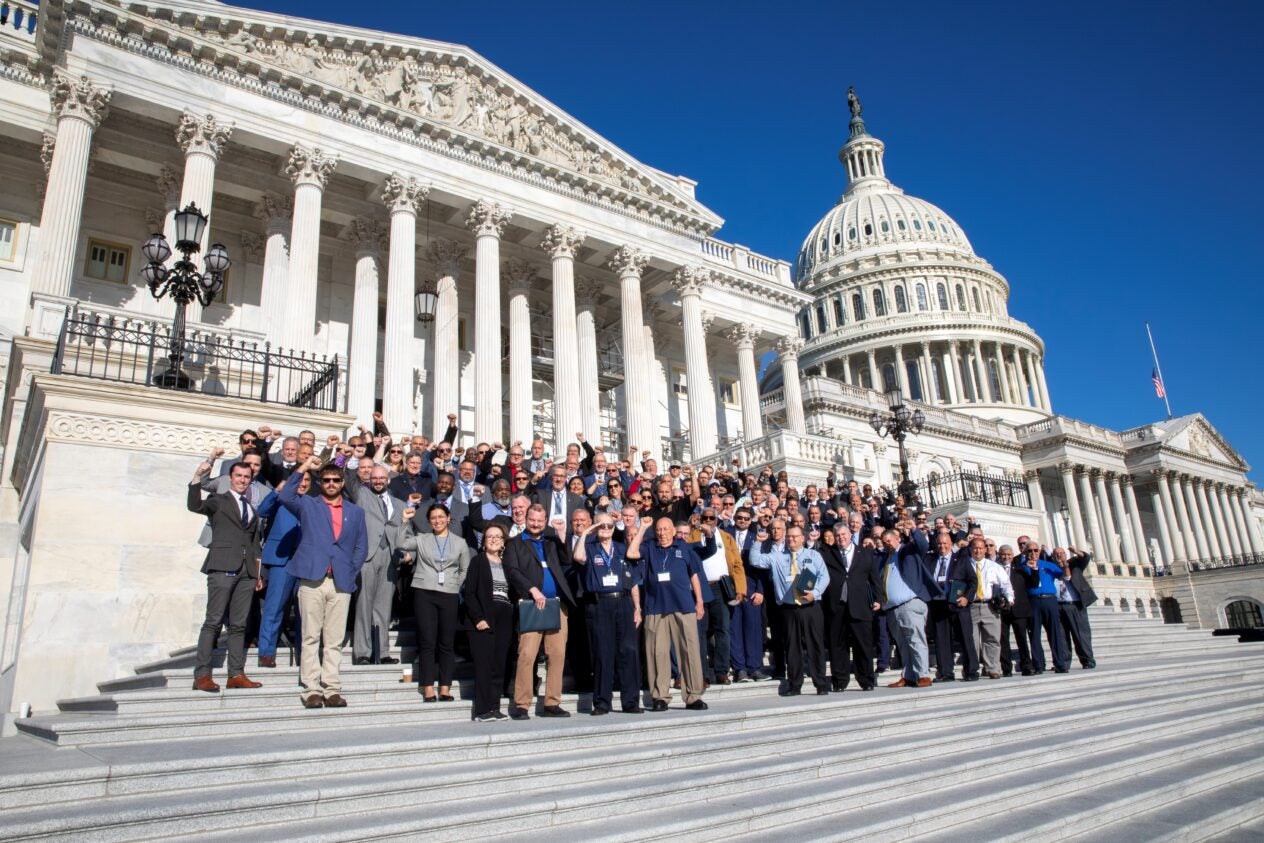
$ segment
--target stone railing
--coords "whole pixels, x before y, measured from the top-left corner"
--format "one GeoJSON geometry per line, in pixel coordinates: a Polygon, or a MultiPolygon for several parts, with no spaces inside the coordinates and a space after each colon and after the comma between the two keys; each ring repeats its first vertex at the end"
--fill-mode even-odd
{"type": "MultiPolygon", "coordinates": [[[[865,334],[896,328],[907,328],[911,325],[921,328],[933,329],[937,328],[948,329],[963,325],[967,327],[978,326],[983,329],[1006,328],[1036,336],[1034,330],[1026,323],[1004,314],[965,311],[911,310],[903,313],[889,312],[884,316],[867,316],[863,320],[850,321],[844,326],[839,326],[823,333],[817,333],[805,343],[805,351],[809,351],[818,345],[828,345],[837,341],[840,330],[845,330],[848,336],[859,342],[865,334]]],[[[991,338],[979,337],[983,341],[991,343],[991,338]]],[[[966,340],[970,337],[957,337],[966,340]]],[[[953,338],[945,335],[944,339],[953,338]]]]}
{"type": "Polygon", "coordinates": [[[1059,435],[1074,436],[1121,448],[1123,443],[1120,433],[1064,416],[1054,416],[1054,417],[1018,427],[1016,431],[1020,442],[1036,440],[1059,435]]]}
{"type": "Polygon", "coordinates": [[[820,466],[822,475],[830,468],[847,464],[849,442],[838,438],[815,434],[798,434],[785,429],[772,432],[756,440],[734,443],[692,462],[701,465],[712,464],[731,465],[735,458],[745,467],[762,466],[784,460],[820,466]]]}
{"type": "Polygon", "coordinates": [[[789,264],[751,252],[747,247],[737,244],[729,244],[713,239],[707,239],[700,242],[700,248],[704,256],[712,262],[743,273],[750,273],[770,279],[786,286],[790,284],[789,264]]]}
{"type": "Polygon", "coordinates": [[[1264,565],[1264,554],[1252,553],[1233,556],[1208,558],[1188,562],[1188,567],[1191,572],[1196,572],[1264,565]]]}
{"type": "Polygon", "coordinates": [[[38,3],[27,0],[0,0],[0,34],[6,37],[14,37],[34,44],[38,19],[38,3]]]}
{"type": "MultiPolygon", "coordinates": [[[[862,405],[867,409],[886,412],[890,409],[883,394],[871,389],[849,385],[830,378],[814,376],[803,379],[801,387],[805,402],[820,400],[862,405]]],[[[936,426],[947,429],[984,435],[992,438],[1013,441],[1011,429],[992,421],[981,419],[969,414],[954,412],[935,405],[929,405],[914,401],[907,401],[909,407],[922,410],[928,425],[936,426]]],[[[780,402],[781,390],[770,393],[768,397],[777,396],[780,402]]]]}

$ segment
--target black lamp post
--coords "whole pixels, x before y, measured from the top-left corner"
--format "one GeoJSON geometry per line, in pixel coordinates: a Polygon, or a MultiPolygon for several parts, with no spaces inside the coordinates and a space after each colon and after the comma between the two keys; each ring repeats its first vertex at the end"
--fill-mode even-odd
{"type": "Polygon", "coordinates": [[[160,300],[167,295],[177,304],[169,344],[169,368],[153,377],[154,384],[165,388],[189,389],[190,379],[182,369],[186,331],[186,307],[195,300],[205,307],[212,302],[223,286],[223,275],[232,264],[224,245],[216,243],[209,248],[203,260],[203,271],[198,270],[191,257],[200,251],[200,241],[208,223],[208,217],[196,208],[193,202],[175,214],[175,249],[183,255],[169,268],[164,264],[173,252],[163,233],[154,233],[140,249],[149,263],[139,272],[155,298],[160,300]]]}
{"type": "Polygon", "coordinates": [[[885,392],[890,412],[887,416],[875,411],[870,415],[869,424],[880,437],[884,438],[888,435],[897,442],[902,480],[898,485],[898,492],[904,498],[906,505],[910,504],[916,499],[917,485],[911,478],[904,446],[904,442],[908,434],[918,434],[923,430],[925,423],[925,416],[921,409],[912,410],[905,405],[899,385],[890,388],[885,392]]]}
{"type": "Polygon", "coordinates": [[[427,323],[434,321],[437,304],[437,293],[436,286],[433,281],[427,281],[422,283],[421,289],[415,295],[415,314],[418,322],[427,323]]]}

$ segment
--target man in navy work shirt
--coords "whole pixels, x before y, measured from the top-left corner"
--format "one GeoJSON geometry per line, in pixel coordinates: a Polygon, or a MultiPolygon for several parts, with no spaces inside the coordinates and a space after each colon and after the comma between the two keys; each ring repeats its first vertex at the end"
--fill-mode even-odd
{"type": "Polygon", "coordinates": [[[641,567],[627,560],[626,553],[638,551],[648,524],[640,526],[625,545],[614,541],[614,519],[610,513],[600,513],[592,525],[584,531],[575,545],[573,556],[586,599],[587,624],[593,672],[593,696],[592,715],[603,715],[611,710],[613,685],[617,678],[623,713],[642,713],[639,701],[640,684],[638,630],[641,623],[640,594],[641,567]]]}
{"type": "Polygon", "coordinates": [[[828,694],[830,685],[825,675],[824,624],[819,602],[829,583],[829,572],[817,550],[805,548],[803,528],[791,525],[786,531],[785,549],[751,550],[750,559],[753,567],[770,570],[776,598],[783,611],[785,631],[786,686],[779,692],[783,697],[800,694],[803,681],[803,650],[806,645],[809,671],[818,695],[828,694]],[[817,577],[813,589],[801,591],[794,587],[797,578],[806,571],[817,577]]]}
{"type": "Polygon", "coordinates": [[[656,542],[647,549],[629,546],[626,556],[629,560],[642,559],[644,599],[643,604],[647,654],[648,675],[654,711],[666,711],[671,697],[670,649],[674,646],[680,667],[683,695],[687,709],[704,710],[709,707],[701,698],[704,688],[698,641],[698,621],[704,616],[705,610],[700,581],[702,567],[697,555],[687,543],[676,538],[676,529],[672,518],[663,516],[654,523],[656,542]]]}
{"type": "Polygon", "coordinates": [[[1028,586],[1028,593],[1032,610],[1031,643],[1033,667],[1036,674],[1043,673],[1047,664],[1040,638],[1042,626],[1046,634],[1053,657],[1055,672],[1066,674],[1069,670],[1069,654],[1066,648],[1060,622],[1056,581],[1062,578],[1063,572],[1059,566],[1041,557],[1041,547],[1033,541],[1026,546],[1025,553],[1026,568],[1024,572],[1028,586]]]}

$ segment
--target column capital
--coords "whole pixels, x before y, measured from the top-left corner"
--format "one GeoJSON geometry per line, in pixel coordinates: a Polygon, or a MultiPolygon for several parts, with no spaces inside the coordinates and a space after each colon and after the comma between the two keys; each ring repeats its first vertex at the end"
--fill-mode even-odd
{"type": "Polygon", "coordinates": [[[478,200],[471,209],[465,224],[467,228],[477,236],[494,236],[498,238],[502,236],[505,228],[513,216],[512,210],[495,203],[490,203],[483,200],[478,200]]]}
{"type": "Polygon", "coordinates": [[[415,178],[410,176],[406,177],[397,172],[389,175],[384,182],[380,197],[382,202],[387,206],[391,213],[407,212],[415,215],[421,202],[425,200],[428,195],[430,187],[421,183],[415,178]]]}
{"type": "Polygon", "coordinates": [[[95,129],[108,114],[112,91],[93,83],[89,76],[83,75],[76,79],[62,72],[56,72],[50,87],[50,94],[53,110],[59,119],[71,117],[87,121],[95,129]]]}
{"type": "Polygon", "coordinates": [[[173,168],[164,164],[160,169],[160,173],[156,180],[157,187],[169,205],[178,205],[182,188],[182,182],[180,176],[173,168]]]}
{"type": "Polygon", "coordinates": [[[243,256],[248,259],[257,260],[263,256],[264,250],[264,240],[257,232],[253,231],[244,230],[240,232],[240,242],[243,256]]]}
{"type": "Polygon", "coordinates": [[[384,225],[379,220],[365,217],[359,216],[351,220],[347,229],[347,238],[356,245],[357,253],[361,255],[368,254],[376,255],[389,250],[389,237],[384,225]]]}
{"type": "Polygon", "coordinates": [[[739,323],[729,328],[725,333],[728,338],[738,350],[753,350],[756,343],[761,333],[759,329],[748,323],[739,323]]]}
{"type": "Polygon", "coordinates": [[[329,176],[337,165],[337,156],[323,152],[320,148],[309,149],[300,144],[295,144],[289,154],[288,161],[284,169],[285,174],[290,177],[296,186],[307,184],[315,185],[323,190],[329,176]]]}
{"type": "Polygon", "coordinates": [[[960,341],[956,339],[949,340],[949,345],[953,354],[957,354],[959,350],[960,341]]]}
{"type": "Polygon", "coordinates": [[[292,216],[293,204],[292,198],[288,196],[281,196],[266,191],[256,205],[253,215],[271,229],[277,226],[282,226],[289,222],[292,216]]]}
{"type": "Polygon", "coordinates": [[[525,261],[514,258],[505,262],[503,269],[502,276],[507,282],[511,294],[524,294],[528,293],[532,282],[537,273],[536,268],[525,261]]]}
{"type": "Polygon", "coordinates": [[[715,321],[716,315],[709,311],[703,310],[700,314],[700,324],[704,337],[708,334],[715,321]]]}
{"type": "Polygon", "coordinates": [[[1039,469],[1028,469],[1023,472],[1024,479],[1028,482],[1037,481],[1039,477],[1039,469]]]}
{"type": "Polygon", "coordinates": [[[711,282],[711,271],[703,267],[680,267],[671,276],[671,283],[680,298],[688,296],[700,296],[703,288],[711,282]]]}
{"type": "Polygon", "coordinates": [[[214,115],[208,113],[205,117],[199,117],[187,109],[182,114],[175,132],[175,140],[186,155],[203,154],[217,160],[233,130],[233,124],[219,121],[214,115]]]}
{"type": "Polygon", "coordinates": [[[590,278],[584,277],[580,277],[575,279],[575,297],[577,306],[581,308],[590,309],[595,307],[597,297],[601,289],[601,285],[590,278]]]}
{"type": "Polygon", "coordinates": [[[557,224],[547,229],[539,247],[553,258],[564,257],[573,258],[585,239],[585,235],[574,227],[557,224]]]}
{"type": "Polygon", "coordinates": [[[611,255],[607,262],[608,267],[622,277],[635,275],[639,277],[650,259],[640,249],[625,245],[617,248],[611,255]]]}
{"type": "Polygon", "coordinates": [[[644,320],[646,326],[652,326],[653,322],[655,321],[665,313],[664,309],[655,298],[651,298],[644,301],[643,310],[644,320]]]}
{"type": "Polygon", "coordinates": [[[1132,485],[1133,477],[1130,473],[1124,472],[1115,475],[1115,479],[1119,482],[1122,487],[1128,487],[1132,485]]]}
{"type": "Polygon", "coordinates": [[[453,276],[457,275],[457,262],[467,254],[466,247],[454,241],[443,238],[436,238],[429,243],[428,252],[429,259],[436,265],[438,277],[453,276]]]}
{"type": "Polygon", "coordinates": [[[1087,469],[1088,474],[1094,481],[1103,480],[1106,472],[1098,466],[1089,466],[1087,469]]]}
{"type": "Polygon", "coordinates": [[[775,348],[783,363],[789,362],[798,358],[800,352],[804,346],[804,342],[800,337],[794,336],[784,336],[779,338],[776,342],[775,348]]]}
{"type": "Polygon", "coordinates": [[[1058,462],[1056,467],[1061,474],[1066,475],[1073,475],[1078,467],[1075,464],[1068,461],[1058,462]]]}
{"type": "Polygon", "coordinates": [[[50,174],[51,168],[56,142],[56,137],[54,133],[45,132],[42,137],[40,158],[46,178],[50,174]]]}
{"type": "Polygon", "coordinates": [[[1150,469],[1151,475],[1158,481],[1166,480],[1170,472],[1168,470],[1161,468],[1150,469]]]}

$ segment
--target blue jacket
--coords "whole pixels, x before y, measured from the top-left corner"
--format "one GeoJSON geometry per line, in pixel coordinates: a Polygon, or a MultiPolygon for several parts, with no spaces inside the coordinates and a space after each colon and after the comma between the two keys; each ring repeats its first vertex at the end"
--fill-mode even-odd
{"type": "Polygon", "coordinates": [[[278,494],[281,505],[299,521],[302,527],[299,543],[286,567],[287,572],[300,579],[319,580],[325,577],[327,569],[331,567],[337,591],[351,593],[356,590],[356,578],[367,556],[367,534],[363,510],[344,498],[342,505],[342,525],[338,541],[334,541],[328,506],[320,496],[298,495],[297,489],[300,483],[300,475],[297,471],[278,494]]]}
{"type": "Polygon", "coordinates": [[[929,602],[932,595],[941,594],[932,573],[927,571],[918,550],[918,545],[914,543],[906,543],[895,555],[895,560],[890,560],[891,554],[884,549],[874,552],[879,571],[878,578],[881,583],[884,577],[883,566],[889,563],[895,564],[903,581],[914,594],[924,602],[929,602]]]}
{"type": "Polygon", "coordinates": [[[270,519],[269,528],[263,543],[262,552],[262,564],[267,567],[283,566],[288,564],[298,546],[301,536],[297,517],[282,506],[277,492],[273,491],[268,494],[258,506],[257,511],[261,518],[270,519]]]}

